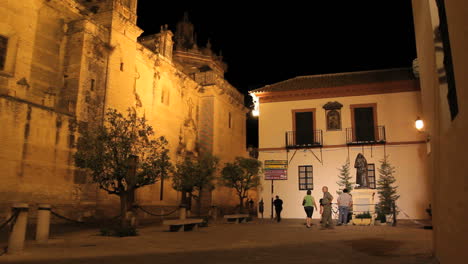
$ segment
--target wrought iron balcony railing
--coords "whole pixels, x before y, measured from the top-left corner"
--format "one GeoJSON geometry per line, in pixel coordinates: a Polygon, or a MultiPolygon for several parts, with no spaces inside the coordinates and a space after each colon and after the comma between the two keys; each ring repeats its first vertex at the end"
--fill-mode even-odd
{"type": "Polygon", "coordinates": [[[346,128],[346,143],[349,145],[355,145],[378,144],[386,144],[386,135],[385,126],[376,126],[371,129],[364,129],[357,127],[350,128],[346,128]]]}
{"type": "Polygon", "coordinates": [[[321,147],[323,144],[323,135],[322,130],[314,130],[309,133],[300,132],[292,131],[287,131],[285,134],[286,148],[308,148],[321,147]]]}

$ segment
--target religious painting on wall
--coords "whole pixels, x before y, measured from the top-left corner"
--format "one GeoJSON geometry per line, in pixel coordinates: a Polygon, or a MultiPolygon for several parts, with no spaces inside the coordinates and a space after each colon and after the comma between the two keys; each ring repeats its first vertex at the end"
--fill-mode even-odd
{"type": "Polygon", "coordinates": [[[341,103],[334,101],[336,102],[329,102],[323,106],[326,112],[326,125],[327,131],[337,131],[342,129],[341,126],[341,109],[343,105],[341,103]]]}

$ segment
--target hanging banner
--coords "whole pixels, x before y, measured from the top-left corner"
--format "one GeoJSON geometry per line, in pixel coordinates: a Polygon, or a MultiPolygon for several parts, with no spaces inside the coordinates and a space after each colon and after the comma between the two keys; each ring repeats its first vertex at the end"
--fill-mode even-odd
{"type": "Polygon", "coordinates": [[[264,168],[265,180],[287,180],[287,175],[288,161],[286,160],[265,160],[264,163],[264,168]]]}

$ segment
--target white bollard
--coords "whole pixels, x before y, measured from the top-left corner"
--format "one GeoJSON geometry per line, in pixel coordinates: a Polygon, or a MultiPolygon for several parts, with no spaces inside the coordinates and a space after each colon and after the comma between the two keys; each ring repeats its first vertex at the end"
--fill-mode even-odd
{"type": "Polygon", "coordinates": [[[24,246],[26,231],[28,216],[28,204],[24,203],[17,203],[12,206],[14,211],[13,213],[19,211],[18,215],[14,223],[12,231],[10,234],[9,238],[8,247],[8,251],[7,249],[8,254],[17,254],[22,252],[24,246]]]}
{"type": "Polygon", "coordinates": [[[47,243],[49,237],[50,225],[50,214],[51,206],[48,204],[39,204],[38,207],[37,219],[36,234],[36,241],[39,243],[47,243]]]}
{"type": "Polygon", "coordinates": [[[186,219],[186,208],[184,207],[180,207],[179,212],[179,219],[182,220],[186,219]]]}

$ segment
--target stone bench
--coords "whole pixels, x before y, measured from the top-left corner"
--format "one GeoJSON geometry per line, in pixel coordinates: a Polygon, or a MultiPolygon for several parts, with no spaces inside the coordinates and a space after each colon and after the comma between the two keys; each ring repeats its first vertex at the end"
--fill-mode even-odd
{"type": "Polygon", "coordinates": [[[247,222],[249,220],[250,216],[247,214],[235,214],[231,215],[224,215],[224,218],[227,219],[228,222],[243,223],[247,222]]]}
{"type": "Polygon", "coordinates": [[[203,219],[186,219],[180,220],[182,219],[178,219],[176,220],[167,220],[163,221],[163,225],[169,225],[169,231],[173,232],[197,230],[198,229],[198,225],[203,223],[203,219]]]}

